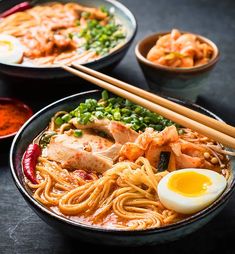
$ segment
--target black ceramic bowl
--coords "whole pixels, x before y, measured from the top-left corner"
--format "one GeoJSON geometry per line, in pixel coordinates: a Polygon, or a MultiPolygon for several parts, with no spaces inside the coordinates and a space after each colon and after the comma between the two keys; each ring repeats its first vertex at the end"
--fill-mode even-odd
{"type": "MultiPolygon", "coordinates": [[[[125,28],[127,33],[126,42],[119,48],[106,56],[100,58],[91,62],[86,63],[85,65],[90,68],[98,70],[103,69],[112,68],[122,60],[131,44],[135,36],[137,29],[137,25],[136,20],[134,16],[129,9],[122,4],[117,1],[113,0],[57,0],[55,1],[64,3],[69,2],[77,2],[82,5],[94,7],[99,7],[104,6],[108,9],[112,8],[114,14],[121,22],[125,28]]],[[[0,71],[5,74],[13,76],[28,78],[40,78],[38,79],[59,78],[68,76],[72,75],[59,67],[36,67],[24,66],[20,64],[6,64],[0,63],[0,71]]],[[[0,12],[4,11],[19,3],[23,2],[23,0],[9,0],[0,2],[0,12]]],[[[32,1],[36,4],[40,4],[45,3],[50,1],[46,0],[39,0],[37,1],[32,1]]]]}
{"type": "MultiPolygon", "coordinates": [[[[103,229],[96,226],[91,226],[81,223],[72,221],[55,213],[44,206],[34,199],[25,184],[21,164],[21,158],[27,147],[38,134],[47,126],[50,119],[54,114],[56,112],[62,110],[71,110],[87,98],[99,99],[101,95],[99,91],[95,90],[70,96],[55,102],[44,108],[34,115],[19,131],[12,144],[10,154],[10,160],[11,172],[14,180],[17,187],[28,204],[35,212],[40,217],[47,223],[54,228],[70,236],[75,237],[81,240],[88,241],[94,243],[100,243],[108,245],[129,246],[151,245],[174,240],[184,236],[196,230],[204,225],[213,218],[216,214],[220,212],[229,199],[234,189],[235,183],[233,173],[224,192],[215,202],[205,209],[180,222],[160,228],[142,230],[128,231],[109,229],[103,229]]],[[[196,105],[177,100],[176,102],[213,117],[219,119],[217,116],[205,109],[196,105]]],[[[233,172],[235,169],[235,162],[233,158],[232,164],[233,172]]]]}

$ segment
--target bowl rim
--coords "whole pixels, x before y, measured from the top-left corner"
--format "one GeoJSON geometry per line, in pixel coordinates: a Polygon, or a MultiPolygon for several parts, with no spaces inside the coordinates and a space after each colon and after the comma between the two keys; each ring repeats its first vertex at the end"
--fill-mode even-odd
{"type": "MultiPolygon", "coordinates": [[[[25,122],[30,118],[33,114],[32,108],[26,104],[22,101],[16,98],[12,97],[0,97],[0,105],[2,101],[3,102],[9,102],[9,104],[16,105],[17,105],[22,108],[26,109],[26,110],[28,114],[28,118],[25,122]]],[[[3,140],[10,138],[16,135],[18,131],[19,131],[21,127],[20,126],[19,130],[16,131],[12,133],[6,135],[0,136],[0,141],[3,140]]]]}
{"type": "MultiPolygon", "coordinates": [[[[21,193],[23,197],[35,207],[39,209],[44,214],[53,218],[59,222],[67,224],[74,227],[78,227],[83,230],[98,232],[117,235],[124,235],[132,236],[146,234],[152,234],[165,232],[178,229],[188,225],[188,224],[192,224],[196,221],[205,217],[223,205],[229,198],[232,194],[235,188],[235,176],[232,174],[232,179],[230,184],[224,192],[211,204],[207,207],[200,211],[192,215],[187,218],[177,222],[173,224],[168,225],[158,228],[153,228],[134,230],[112,229],[104,228],[94,225],[90,225],[79,222],[76,222],[54,212],[39,202],[35,199],[33,197],[20,182],[18,176],[17,178],[16,170],[14,167],[14,152],[17,144],[20,140],[21,133],[29,126],[31,122],[47,111],[55,106],[59,105],[61,103],[65,103],[72,99],[81,97],[85,98],[87,96],[100,93],[101,90],[95,89],[71,95],[58,100],[44,107],[36,113],[23,125],[14,138],[10,150],[9,157],[11,174],[16,186],[21,193]]],[[[208,113],[217,119],[223,121],[218,116],[201,106],[191,102],[173,98],[177,103],[177,101],[189,106],[189,105],[208,113]]]]}
{"type": "Polygon", "coordinates": [[[137,59],[144,64],[149,66],[150,67],[164,71],[166,71],[176,73],[193,73],[201,71],[208,69],[217,63],[220,57],[220,51],[216,44],[211,40],[208,38],[198,34],[186,31],[180,30],[181,33],[186,34],[184,33],[189,33],[194,35],[202,41],[206,42],[208,44],[212,47],[214,52],[213,56],[208,63],[199,66],[195,66],[190,68],[186,68],[180,67],[181,68],[174,67],[170,67],[158,64],[153,63],[146,58],[140,51],[140,47],[142,46],[144,47],[146,42],[149,40],[154,40],[155,42],[157,41],[159,36],[164,35],[171,33],[171,31],[166,31],[154,33],[147,36],[140,40],[135,47],[135,54],[137,59]]]}
{"type": "MultiPolygon", "coordinates": [[[[92,65],[100,62],[101,61],[105,61],[117,54],[126,48],[133,41],[138,29],[137,20],[135,16],[130,10],[128,7],[127,7],[122,3],[116,0],[104,0],[102,1],[107,2],[116,7],[120,10],[129,18],[132,25],[133,25],[133,29],[131,29],[131,34],[129,38],[119,47],[110,53],[95,60],[84,63],[84,65],[92,65]]],[[[62,68],[59,66],[30,66],[19,64],[12,64],[4,63],[0,62],[0,65],[9,67],[24,68],[34,70],[59,70],[62,68]]]]}

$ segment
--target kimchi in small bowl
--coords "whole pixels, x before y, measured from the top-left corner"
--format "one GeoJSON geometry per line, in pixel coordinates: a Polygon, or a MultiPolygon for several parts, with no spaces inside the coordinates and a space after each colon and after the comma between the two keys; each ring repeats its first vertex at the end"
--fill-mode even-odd
{"type": "Polygon", "coordinates": [[[150,87],[153,91],[162,93],[168,96],[181,98],[195,101],[203,86],[207,85],[208,81],[208,77],[218,61],[220,53],[218,47],[210,40],[200,35],[189,33],[191,32],[179,31],[180,35],[175,39],[171,39],[174,28],[172,31],[156,33],[146,37],[137,44],[135,50],[136,57],[148,83],[150,87]],[[198,47],[194,48],[192,46],[192,42],[185,40],[185,35],[189,35],[195,39],[195,43],[202,47],[201,51],[197,55],[198,47]],[[178,50],[174,48],[174,42],[182,40],[182,47],[178,50]],[[206,57],[203,57],[203,51],[208,50],[206,57]],[[159,45],[160,38],[162,45],[159,45]],[[201,59],[198,55],[202,54],[201,59]],[[202,49],[204,45],[206,49],[202,49]],[[189,56],[193,54],[190,58],[189,56]]]}

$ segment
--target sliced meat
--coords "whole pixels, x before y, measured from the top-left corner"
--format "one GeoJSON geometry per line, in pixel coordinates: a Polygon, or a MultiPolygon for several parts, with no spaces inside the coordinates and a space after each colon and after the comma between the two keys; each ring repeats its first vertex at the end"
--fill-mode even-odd
{"type": "Polygon", "coordinates": [[[58,162],[63,163],[75,155],[78,151],[79,150],[69,147],[67,147],[58,143],[50,143],[47,147],[46,155],[49,160],[53,160],[58,162]]]}
{"type": "Polygon", "coordinates": [[[67,147],[73,148],[77,150],[84,150],[85,146],[90,146],[92,152],[96,152],[105,150],[112,146],[113,144],[114,143],[110,140],[106,138],[99,136],[95,133],[91,131],[87,130],[84,130],[82,136],[78,138],[71,135],[63,134],[56,135],[52,141],[52,142],[57,143],[59,143],[67,147]]]}
{"type": "Polygon", "coordinates": [[[71,121],[74,126],[79,129],[91,129],[105,132],[108,136],[113,138],[116,144],[117,143],[124,144],[127,142],[134,142],[139,135],[138,133],[133,130],[129,127],[119,122],[115,121],[111,121],[107,119],[101,119],[103,120],[96,119],[92,122],[90,122],[85,125],[80,124],[76,119],[77,118],[75,118],[71,120],[71,121]]]}
{"type": "Polygon", "coordinates": [[[92,122],[88,122],[88,123],[84,125],[79,123],[76,118],[72,118],[74,119],[71,119],[71,123],[77,128],[82,130],[85,129],[92,129],[105,132],[108,136],[112,137],[112,135],[109,129],[110,120],[106,119],[100,119],[102,120],[96,119],[92,122]]]}
{"type": "Polygon", "coordinates": [[[120,153],[120,151],[122,147],[122,145],[117,143],[113,144],[112,146],[105,150],[100,152],[97,152],[96,154],[107,157],[113,160],[113,161],[116,160],[120,153]]]}
{"type": "MultiPolygon", "coordinates": [[[[52,138],[50,143],[47,147],[47,155],[48,159],[60,162],[65,169],[79,169],[91,171],[95,171],[101,173],[112,167],[114,162],[120,154],[120,151],[123,145],[129,142],[135,142],[139,134],[123,124],[119,122],[106,120],[96,120],[85,125],[79,124],[76,119],[72,119],[74,126],[80,129],[83,129],[83,133],[82,137],[77,138],[67,133],[57,135],[52,138]],[[95,131],[105,131],[108,135],[112,137],[115,142],[115,145],[110,139],[99,136],[95,131]],[[87,145],[91,149],[85,149],[87,145]]],[[[136,156],[136,150],[135,152],[130,153],[131,157],[136,156]]],[[[141,155],[144,153],[143,149],[141,149],[141,155]]],[[[143,138],[139,141],[146,141],[143,138]]],[[[144,147],[146,142],[143,142],[144,147]]]]}
{"type": "Polygon", "coordinates": [[[113,162],[110,158],[98,155],[94,153],[83,151],[78,151],[75,155],[69,158],[68,160],[63,163],[62,162],[62,167],[66,168],[67,169],[81,169],[89,171],[95,171],[99,173],[102,173],[106,171],[112,167],[113,166],[113,162]]]}
{"type": "Polygon", "coordinates": [[[58,162],[61,163],[62,167],[67,169],[74,170],[79,169],[91,171],[95,171],[99,173],[102,173],[109,169],[113,166],[113,162],[110,158],[106,157],[94,153],[83,151],[85,150],[80,150],[80,151],[73,148],[70,148],[60,144],[61,143],[52,143],[48,145],[47,150],[47,157],[49,160],[53,160],[58,162]]]}
{"type": "Polygon", "coordinates": [[[134,142],[137,138],[139,135],[138,133],[133,130],[129,127],[119,122],[113,121],[111,121],[109,125],[109,128],[110,132],[116,143],[124,144],[128,142],[134,142]]]}

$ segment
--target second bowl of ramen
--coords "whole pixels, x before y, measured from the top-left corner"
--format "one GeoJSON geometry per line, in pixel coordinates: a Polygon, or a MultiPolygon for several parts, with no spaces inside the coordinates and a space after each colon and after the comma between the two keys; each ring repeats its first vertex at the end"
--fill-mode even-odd
{"type": "MultiPolygon", "coordinates": [[[[230,159],[226,156],[233,153],[225,150],[218,144],[186,128],[181,127],[168,120],[126,100],[112,96],[108,96],[107,92],[91,91],[71,96],[51,104],[34,115],[23,127],[15,138],[12,145],[10,159],[12,174],[17,187],[27,202],[40,217],[50,225],[71,236],[87,241],[112,245],[132,245],[155,244],[176,239],[192,232],[201,227],[216,215],[226,204],[234,189],[234,159],[230,159]],[[184,183],[178,187],[177,182],[184,183]]],[[[180,103],[200,112],[216,117],[211,113],[198,106],[178,101],[180,103]]]]}
{"type": "MultiPolygon", "coordinates": [[[[0,21],[0,39],[1,43],[0,48],[1,56],[0,60],[1,70],[3,73],[15,76],[37,78],[46,78],[61,77],[69,74],[59,67],[63,64],[69,65],[73,63],[81,64],[85,64],[90,67],[96,69],[110,68],[114,66],[123,58],[129,47],[135,35],[137,28],[136,20],[131,12],[123,5],[117,2],[103,0],[77,1],[61,0],[51,3],[45,0],[39,2],[34,6],[27,6],[26,10],[4,14],[0,21]]],[[[3,8],[7,10],[11,7],[8,2],[4,2],[3,8]]]]}

